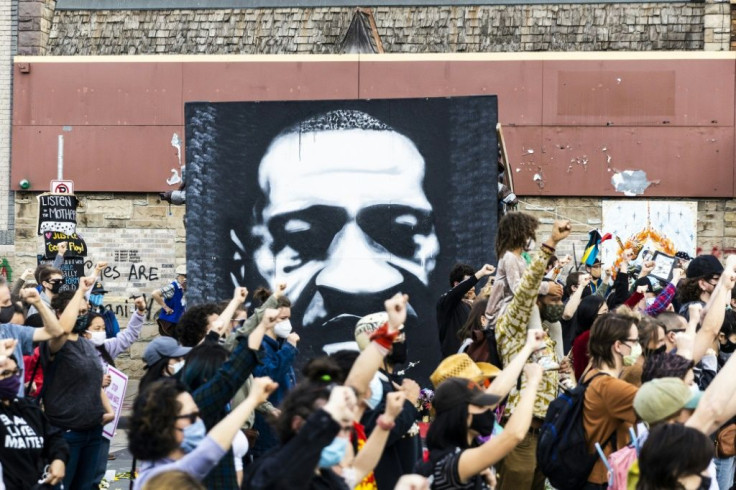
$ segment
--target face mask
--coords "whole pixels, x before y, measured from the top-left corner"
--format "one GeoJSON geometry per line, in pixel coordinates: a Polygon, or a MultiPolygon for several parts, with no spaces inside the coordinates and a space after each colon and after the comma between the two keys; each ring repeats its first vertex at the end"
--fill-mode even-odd
{"type": "Polygon", "coordinates": [[[733,353],[736,349],[736,343],[732,343],[731,341],[727,339],[725,344],[721,344],[720,347],[720,351],[728,354],[733,353]]]}
{"type": "Polygon", "coordinates": [[[184,438],[179,447],[186,453],[189,453],[195,449],[206,436],[207,432],[204,422],[199,418],[195,423],[183,429],[184,438]]]}
{"type": "Polygon", "coordinates": [[[630,366],[634,365],[642,353],[642,349],[640,344],[637,341],[631,348],[631,354],[623,356],[623,362],[624,366],[630,366]]]}
{"type": "Polygon", "coordinates": [[[490,410],[486,410],[485,412],[478,414],[474,414],[471,421],[470,428],[476,431],[482,436],[487,436],[492,434],[494,430],[494,426],[495,418],[493,412],[490,410]]]}
{"type": "Polygon", "coordinates": [[[365,400],[365,404],[372,410],[380,403],[383,397],[383,385],[377,373],[370,382],[369,386],[371,391],[371,395],[369,399],[365,400]]]}
{"type": "Polygon", "coordinates": [[[529,238],[527,241],[527,242],[524,247],[524,251],[526,251],[528,252],[534,249],[536,245],[535,241],[533,238],[529,238]]]}
{"type": "Polygon", "coordinates": [[[89,298],[89,301],[91,305],[96,306],[100,306],[102,305],[103,295],[101,294],[91,294],[89,298]]]}
{"type": "Polygon", "coordinates": [[[73,332],[78,333],[84,332],[87,328],[89,323],[89,318],[88,314],[78,316],[73,329],[73,332]]]}
{"type": "Polygon", "coordinates": [[[330,444],[322,449],[320,457],[319,466],[321,468],[329,468],[339,464],[343,459],[345,455],[348,442],[346,438],[336,437],[330,444]]]}
{"type": "Polygon", "coordinates": [[[58,294],[63,284],[62,282],[54,282],[56,283],[52,283],[52,286],[50,290],[52,294],[58,294]]]}
{"type": "Polygon", "coordinates": [[[663,345],[655,349],[651,349],[647,348],[646,351],[646,356],[647,358],[651,357],[655,355],[664,354],[666,351],[666,345],[663,345]]]}
{"type": "Polygon", "coordinates": [[[710,477],[706,477],[701,475],[700,477],[701,479],[700,484],[698,488],[698,490],[706,490],[710,489],[712,483],[712,479],[710,477]]]}
{"type": "Polygon", "coordinates": [[[178,373],[183,367],[186,361],[182,360],[168,366],[172,376],[178,373]]]}
{"type": "Polygon", "coordinates": [[[542,319],[547,321],[553,323],[560,321],[562,317],[564,310],[565,304],[550,304],[548,305],[544,305],[540,312],[542,319]]]}
{"type": "Polygon", "coordinates": [[[18,394],[21,384],[20,375],[15,375],[4,379],[0,380],[0,399],[5,400],[10,400],[15,398],[18,394]]]}
{"type": "Polygon", "coordinates": [[[96,346],[103,345],[107,337],[105,331],[86,331],[91,336],[88,340],[96,346]]]}
{"type": "Polygon", "coordinates": [[[292,326],[290,320],[286,319],[277,323],[274,327],[274,332],[278,338],[287,338],[292,332],[292,326]]]}
{"type": "Polygon", "coordinates": [[[392,349],[390,353],[386,356],[386,360],[392,365],[403,364],[407,361],[407,348],[405,342],[398,342],[392,344],[392,349]]]}
{"type": "Polygon", "coordinates": [[[0,324],[5,324],[10,322],[15,312],[14,306],[10,305],[12,306],[8,306],[0,308],[0,324]]]}

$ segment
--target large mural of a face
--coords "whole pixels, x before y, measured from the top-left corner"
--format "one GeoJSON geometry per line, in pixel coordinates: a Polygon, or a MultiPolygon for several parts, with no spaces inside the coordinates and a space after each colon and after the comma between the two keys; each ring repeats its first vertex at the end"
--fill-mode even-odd
{"type": "Polygon", "coordinates": [[[434,320],[434,302],[443,291],[450,265],[459,260],[479,264],[490,260],[495,229],[496,196],[495,97],[374,101],[187,104],[188,193],[187,230],[191,301],[226,297],[236,283],[250,287],[287,282],[286,294],[293,303],[291,321],[302,338],[301,360],[350,345],[358,318],[383,309],[383,301],[398,291],[411,295],[406,332],[409,361],[419,361],[414,377],[427,376],[439,359],[438,337],[434,320]]]}

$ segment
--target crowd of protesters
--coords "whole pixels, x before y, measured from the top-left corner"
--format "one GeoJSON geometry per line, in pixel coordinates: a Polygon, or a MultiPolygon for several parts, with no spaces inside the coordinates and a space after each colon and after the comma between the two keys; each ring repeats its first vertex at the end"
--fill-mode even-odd
{"type": "MultiPolygon", "coordinates": [[[[653,276],[654,263],[643,258],[641,248],[621,250],[619,262],[606,268],[593,254],[582,264],[554,254],[572,230],[568,221],[555,221],[550,235],[537,247],[537,218],[513,211],[500,219],[496,241],[497,266],[458,264],[449,272],[450,290],[438,299],[436,313],[442,356],[426,387],[406,376],[408,343],[403,331],[409,298],[401,293],[385,299],[385,310],[362,317],[355,325],[356,348],[300,361],[304,367],[296,371],[300,338],[291,325],[291,302],[282,283],[250,293],[240,286],[223,303],[186,304],[186,267],[176,268],[176,280],[150,294],[159,307],[159,335],[146,346],[143,357],[146,367],[128,424],[129,449],[135,460],[131,485],[134,489],[505,489],[732,489],[736,467],[736,338],[735,255],[722,262],[711,254],[692,257],[680,252],[668,277],[653,276]]],[[[138,339],[148,311],[144,298],[136,298],[128,326],[120,331],[102,306],[101,263],[71,291],[61,291],[64,244],[54,264],[25,272],[14,284],[0,283],[0,486],[9,489],[49,488],[98,489],[106,468],[110,446],[101,429],[115,416],[104,389],[111,382],[106,369],[138,339]]]]}

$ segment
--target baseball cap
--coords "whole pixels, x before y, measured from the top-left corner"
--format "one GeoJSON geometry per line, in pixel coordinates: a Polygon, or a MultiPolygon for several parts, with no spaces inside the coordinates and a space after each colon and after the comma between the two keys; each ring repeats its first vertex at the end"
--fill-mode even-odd
{"type": "Polygon", "coordinates": [[[643,421],[650,424],[665,420],[675,414],[686,406],[692,397],[691,391],[688,385],[681,379],[672,377],[660,378],[642,384],[634,398],[633,405],[635,411],[643,421]]]}
{"type": "Polygon", "coordinates": [[[705,277],[723,273],[724,268],[718,258],[712,255],[700,255],[693,259],[689,264],[686,272],[686,276],[688,279],[705,277]]]}
{"type": "Polygon", "coordinates": [[[105,290],[101,282],[100,281],[96,281],[94,286],[92,289],[90,294],[104,294],[108,292],[109,291],[105,290]]]}
{"type": "Polygon", "coordinates": [[[173,358],[185,356],[192,348],[180,346],[176,340],[171,337],[162,336],[156,338],[148,344],[145,349],[142,357],[147,366],[152,366],[157,362],[164,358],[173,358]]]}
{"type": "Polygon", "coordinates": [[[176,267],[175,272],[176,275],[182,275],[186,276],[187,274],[187,270],[186,265],[180,265],[176,267]]]}
{"type": "Polygon", "coordinates": [[[438,414],[449,410],[455,407],[462,405],[472,404],[480,406],[492,406],[498,403],[501,399],[501,397],[487,393],[483,389],[479,384],[472,380],[462,378],[452,377],[441,382],[437,388],[432,403],[433,407],[438,414]]]}
{"type": "Polygon", "coordinates": [[[376,313],[369,314],[359,319],[356,325],[354,333],[356,342],[361,352],[370,344],[370,335],[388,321],[388,314],[385,312],[378,312],[376,313]]]}
{"type": "Polygon", "coordinates": [[[441,361],[437,368],[430,376],[430,380],[435,388],[448,378],[454,377],[468,379],[478,382],[482,382],[486,378],[492,378],[498,375],[500,371],[497,367],[489,363],[476,363],[465,353],[460,353],[449,356],[441,361]]]}

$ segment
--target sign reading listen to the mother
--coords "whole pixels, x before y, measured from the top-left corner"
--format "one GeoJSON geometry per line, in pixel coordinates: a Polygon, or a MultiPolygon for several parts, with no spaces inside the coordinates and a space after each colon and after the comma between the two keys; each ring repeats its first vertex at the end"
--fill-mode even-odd
{"type": "Polygon", "coordinates": [[[38,227],[38,234],[42,234],[46,232],[61,232],[70,235],[76,232],[76,216],[77,198],[73,195],[51,194],[42,194],[38,196],[39,204],[38,227]]]}

